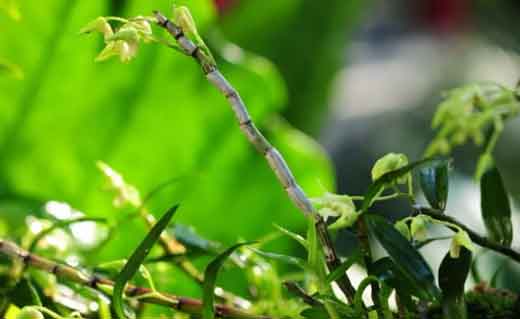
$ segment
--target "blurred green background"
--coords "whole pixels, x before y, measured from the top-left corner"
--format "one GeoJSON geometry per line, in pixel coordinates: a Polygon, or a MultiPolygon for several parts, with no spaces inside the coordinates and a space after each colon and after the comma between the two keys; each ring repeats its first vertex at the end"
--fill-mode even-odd
{"type": "MultiPolygon", "coordinates": [[[[21,79],[0,72],[0,235],[18,239],[27,227],[26,215],[44,216],[44,203],[50,200],[64,202],[89,216],[105,217],[119,226],[113,238],[100,249],[88,252],[87,265],[128,256],[146,231],[141,220],[126,218],[130,212],[112,207],[112,195],[103,190],[103,178],[94,164],[101,159],[123,174],[128,182],[136,185],[144,195],[167,181],[176,180],[156,193],[147,205],[156,216],[175,203],[182,203],[175,221],[193,226],[203,236],[229,244],[241,239],[256,239],[273,231],[273,222],[296,231],[304,230],[305,220],[292,205],[262,157],[258,155],[241,134],[226,100],[210,87],[193,61],[161,45],[143,45],[136,59],[126,66],[114,60],[98,64],[93,61],[103,44],[100,36],[79,36],[79,29],[97,16],[131,16],[149,14],[153,8],[170,12],[171,1],[114,0],[106,1],[49,0],[44,2],[14,1],[21,16],[0,13],[0,59],[16,64],[24,72],[21,79]]],[[[373,161],[390,151],[407,153],[412,158],[419,158],[430,137],[429,122],[441,90],[472,80],[494,80],[512,86],[519,76],[517,3],[513,1],[369,1],[245,0],[239,1],[183,0],[175,3],[189,6],[222,71],[239,90],[258,126],[285,156],[300,184],[313,197],[328,190],[360,194],[366,190],[373,161]]],[[[475,206],[475,186],[471,180],[476,151],[469,146],[456,154],[453,188],[460,190],[450,204],[453,210],[477,229],[483,230],[475,206]]],[[[513,196],[518,197],[518,121],[509,126],[496,153],[513,196]]],[[[197,287],[187,284],[182,275],[162,279],[161,285],[180,293],[199,294],[197,287]]],[[[276,241],[277,251],[295,249],[288,241],[276,241]]],[[[400,205],[388,208],[394,213],[404,214],[400,205]]],[[[228,279],[226,283],[240,289],[240,283],[228,279]]],[[[431,254],[430,258],[439,260],[443,254],[431,254]]]]}

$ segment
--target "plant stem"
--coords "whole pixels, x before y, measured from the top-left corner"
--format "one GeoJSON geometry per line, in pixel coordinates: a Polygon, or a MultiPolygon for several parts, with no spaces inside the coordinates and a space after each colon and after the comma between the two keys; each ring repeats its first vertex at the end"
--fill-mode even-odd
{"type": "Polygon", "coordinates": [[[414,214],[422,214],[427,215],[433,218],[441,221],[450,223],[463,230],[468,233],[471,240],[482,247],[484,247],[499,253],[508,257],[509,257],[520,264],[520,253],[506,246],[497,243],[487,238],[480,235],[452,217],[444,214],[441,211],[426,207],[414,207],[415,210],[414,214]]]}
{"type": "MultiPolygon", "coordinates": [[[[14,243],[0,238],[0,253],[5,255],[10,258],[21,262],[25,265],[30,266],[55,275],[57,277],[77,283],[81,285],[86,286],[104,293],[113,288],[115,282],[95,274],[89,274],[73,267],[55,262],[35,254],[31,254],[14,243]]],[[[142,302],[170,307],[179,311],[191,314],[200,314],[202,311],[202,301],[196,299],[164,293],[156,292],[149,288],[135,286],[128,284],[125,289],[126,296],[131,297],[137,297],[142,302]]],[[[218,317],[233,319],[271,319],[271,317],[253,315],[238,309],[219,304],[215,304],[215,312],[218,317]]]]}
{"type": "MultiPolygon", "coordinates": [[[[164,15],[157,11],[154,12],[157,24],[167,30],[177,42],[186,55],[191,56],[200,64],[208,81],[216,87],[226,98],[229,102],[237,118],[240,128],[246,136],[249,141],[266,159],[269,165],[288,194],[289,197],[305,216],[313,220],[323,249],[328,269],[332,271],[338,267],[341,263],[334,248],[326,225],[322,217],[319,215],[307,196],[296,181],[290,169],[279,151],[271,145],[254,124],[240,95],[220,72],[215,65],[211,64],[205,55],[203,50],[186,37],[181,27],[168,20],[164,15]]],[[[353,300],[355,290],[346,274],[345,274],[337,280],[337,284],[351,303],[353,300]]]]}

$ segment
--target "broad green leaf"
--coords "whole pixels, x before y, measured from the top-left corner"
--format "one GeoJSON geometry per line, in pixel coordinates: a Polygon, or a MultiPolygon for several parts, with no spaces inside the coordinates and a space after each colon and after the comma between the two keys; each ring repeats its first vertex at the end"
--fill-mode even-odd
{"type": "Polygon", "coordinates": [[[370,233],[374,235],[384,248],[402,273],[414,284],[414,294],[423,299],[431,300],[437,298],[438,294],[438,290],[434,283],[434,277],[429,266],[423,258],[405,237],[398,232],[393,225],[380,216],[372,215],[365,215],[365,219],[370,233]]]}
{"type": "Polygon", "coordinates": [[[384,173],[370,185],[364,197],[362,205],[361,212],[365,212],[372,204],[374,199],[379,195],[384,188],[410,172],[411,171],[435,160],[431,158],[427,158],[416,162],[411,163],[398,169],[384,173]]]}
{"type": "Polygon", "coordinates": [[[489,235],[491,239],[503,245],[510,246],[513,238],[513,231],[511,219],[511,211],[510,204],[507,192],[504,186],[500,172],[495,166],[484,174],[481,179],[481,213],[489,235]]]}
{"type": "Polygon", "coordinates": [[[449,162],[445,160],[438,160],[424,166],[419,169],[420,184],[426,198],[432,207],[443,211],[446,206],[448,194],[449,176],[449,162]]]}
{"type": "Polygon", "coordinates": [[[210,262],[206,268],[204,273],[203,294],[203,319],[215,319],[214,308],[214,292],[216,284],[217,275],[221,267],[229,256],[238,248],[252,243],[239,243],[230,247],[216,257],[210,262]]]}
{"type": "Polygon", "coordinates": [[[141,265],[155,243],[159,238],[162,232],[168,225],[171,219],[178,208],[178,205],[176,205],[168,210],[153,227],[128,260],[124,267],[116,278],[112,298],[113,307],[119,318],[126,318],[123,307],[123,297],[124,289],[127,283],[139,269],[141,265]]]}
{"type": "Polygon", "coordinates": [[[468,275],[471,266],[472,254],[470,250],[463,248],[462,247],[459,258],[452,258],[448,252],[444,258],[439,269],[439,285],[442,291],[442,302],[443,314],[445,319],[467,319],[467,313],[466,304],[464,298],[464,284],[468,275]]]}
{"type": "MultiPolygon", "coordinates": [[[[403,154],[389,153],[384,156],[376,161],[371,171],[372,181],[375,181],[385,174],[399,169],[408,165],[408,160],[407,156],[403,154]]],[[[397,183],[404,183],[406,180],[405,176],[397,179],[397,183]]]]}

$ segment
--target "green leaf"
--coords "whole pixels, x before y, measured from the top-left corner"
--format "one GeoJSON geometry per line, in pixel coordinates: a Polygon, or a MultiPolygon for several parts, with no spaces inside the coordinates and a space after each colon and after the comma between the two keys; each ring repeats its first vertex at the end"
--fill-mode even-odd
{"type": "Polygon", "coordinates": [[[276,224],[274,224],[274,227],[282,233],[295,240],[296,241],[303,247],[307,250],[308,250],[308,244],[305,238],[304,238],[300,235],[289,230],[283,227],[276,224]]]}
{"type": "Polygon", "coordinates": [[[400,268],[396,266],[393,260],[389,257],[384,257],[372,263],[369,267],[369,274],[376,276],[378,279],[396,290],[396,293],[399,297],[402,304],[410,311],[414,311],[415,305],[411,298],[415,290],[415,284],[410,278],[402,272],[400,268]]]}
{"type": "Polygon", "coordinates": [[[419,175],[420,184],[426,198],[433,208],[444,211],[447,202],[449,179],[449,162],[446,160],[436,160],[430,164],[420,168],[419,175]]]}
{"type": "Polygon", "coordinates": [[[126,318],[123,307],[123,298],[124,288],[126,284],[134,275],[139,269],[142,263],[150,251],[152,247],[159,238],[162,232],[168,225],[171,219],[178,208],[178,205],[177,205],[168,210],[153,227],[131,256],[117,277],[116,278],[112,298],[113,307],[119,318],[126,318]]]}
{"type": "Polygon", "coordinates": [[[508,195],[504,186],[500,172],[496,167],[494,167],[483,174],[481,181],[481,213],[486,226],[486,228],[491,239],[503,245],[510,246],[513,238],[513,231],[511,219],[511,210],[508,195]]]}
{"type": "Polygon", "coordinates": [[[396,170],[391,171],[386,173],[381,176],[370,185],[364,197],[362,205],[361,212],[366,212],[367,209],[372,205],[373,201],[380,193],[385,187],[391,184],[411,171],[426,164],[436,160],[432,158],[427,158],[422,160],[409,164],[396,170]]]}
{"type": "Polygon", "coordinates": [[[210,262],[206,268],[204,273],[203,294],[203,319],[215,319],[214,308],[214,291],[216,283],[218,272],[225,261],[236,249],[245,245],[251,244],[253,242],[248,242],[244,243],[238,243],[230,247],[216,257],[210,262]]]}
{"type": "Polygon", "coordinates": [[[467,313],[466,304],[464,298],[464,285],[471,266],[472,255],[471,251],[465,248],[461,248],[460,255],[458,258],[452,258],[448,252],[444,258],[439,269],[439,285],[442,291],[442,302],[443,314],[445,319],[467,319],[467,313]]]}
{"type": "MultiPolygon", "coordinates": [[[[389,153],[384,156],[376,161],[371,171],[372,181],[375,181],[385,174],[399,169],[408,165],[408,159],[406,155],[402,154],[393,153],[389,153]]],[[[398,182],[403,183],[407,180],[399,177],[398,182]]]]}
{"type": "Polygon", "coordinates": [[[369,230],[378,240],[390,256],[396,266],[413,284],[415,289],[413,293],[422,299],[431,300],[436,299],[438,295],[438,290],[434,283],[434,277],[430,268],[424,259],[402,234],[397,231],[393,225],[380,216],[372,215],[366,215],[365,218],[369,230]]]}

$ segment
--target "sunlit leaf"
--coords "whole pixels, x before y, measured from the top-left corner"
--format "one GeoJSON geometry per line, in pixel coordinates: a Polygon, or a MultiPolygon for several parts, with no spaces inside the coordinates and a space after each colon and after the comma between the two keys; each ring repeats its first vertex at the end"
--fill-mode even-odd
{"type": "MultiPolygon", "coordinates": [[[[384,156],[376,161],[371,171],[372,181],[378,180],[379,178],[387,173],[397,170],[408,165],[408,160],[407,156],[403,154],[389,153],[384,156]]],[[[397,182],[403,183],[407,180],[402,178],[397,178],[397,182]]]]}
{"type": "Polygon", "coordinates": [[[168,225],[171,219],[178,208],[178,204],[167,211],[153,227],[131,256],[117,277],[115,281],[112,298],[113,307],[119,318],[126,318],[123,306],[123,297],[124,289],[127,283],[139,269],[141,265],[155,243],[159,238],[162,232],[168,225]]]}
{"type": "Polygon", "coordinates": [[[510,246],[513,238],[513,231],[511,219],[511,211],[509,199],[499,171],[496,167],[494,167],[483,174],[481,181],[481,212],[489,235],[491,239],[503,245],[510,246]]]}
{"type": "Polygon", "coordinates": [[[427,158],[407,165],[396,170],[390,171],[385,173],[372,183],[369,187],[364,197],[362,205],[361,212],[365,212],[371,205],[376,196],[378,196],[385,186],[389,185],[410,172],[411,171],[435,160],[431,158],[427,158]]]}

